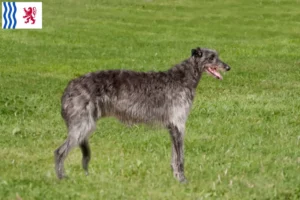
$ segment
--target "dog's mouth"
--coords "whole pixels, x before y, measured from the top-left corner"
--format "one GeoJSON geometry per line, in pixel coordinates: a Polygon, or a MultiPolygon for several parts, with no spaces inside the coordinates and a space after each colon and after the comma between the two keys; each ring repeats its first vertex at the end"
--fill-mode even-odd
{"type": "Polygon", "coordinates": [[[224,79],[223,78],[222,76],[218,71],[219,68],[217,67],[206,67],[205,70],[207,73],[211,75],[220,80],[224,79]]]}

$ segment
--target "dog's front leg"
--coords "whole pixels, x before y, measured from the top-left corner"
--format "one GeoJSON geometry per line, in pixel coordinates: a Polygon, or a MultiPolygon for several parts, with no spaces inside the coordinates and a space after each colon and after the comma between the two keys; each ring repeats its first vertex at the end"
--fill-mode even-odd
{"type": "Polygon", "coordinates": [[[170,125],[168,128],[170,133],[172,145],[172,153],[171,166],[173,170],[173,174],[176,179],[181,182],[186,182],[186,179],[184,173],[184,126],[180,127],[174,125],[170,125]]]}

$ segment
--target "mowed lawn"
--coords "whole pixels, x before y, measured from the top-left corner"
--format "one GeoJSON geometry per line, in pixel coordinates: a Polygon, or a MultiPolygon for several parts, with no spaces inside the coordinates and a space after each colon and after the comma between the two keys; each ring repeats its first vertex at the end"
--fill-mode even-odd
{"type": "Polygon", "coordinates": [[[163,0],[121,0],[107,1],[48,0],[43,2],[43,30],[0,30],[0,199],[93,199],[261,199],[300,199],[300,1],[292,0],[242,0],[179,1],[163,0]],[[54,173],[53,151],[66,139],[66,128],[60,114],[60,97],[69,80],[87,72],[110,69],[127,69],[141,71],[166,70],[175,64],[190,56],[190,50],[198,46],[218,49],[221,58],[233,68],[223,76],[223,82],[203,74],[192,110],[188,120],[185,141],[185,167],[188,184],[180,184],[173,178],[170,167],[170,139],[166,130],[139,125],[128,127],[111,118],[100,120],[96,131],[91,138],[92,157],[89,176],[85,176],[81,166],[81,151],[77,148],[72,151],[66,161],[66,169],[69,179],[58,181],[54,173]]]}

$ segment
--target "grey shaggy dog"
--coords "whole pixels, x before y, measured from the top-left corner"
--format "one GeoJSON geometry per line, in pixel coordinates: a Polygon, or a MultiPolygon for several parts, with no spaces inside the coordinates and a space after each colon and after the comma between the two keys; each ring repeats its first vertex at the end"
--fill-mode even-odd
{"type": "Polygon", "coordinates": [[[88,140],[91,133],[95,131],[96,127],[96,122],[99,118],[111,116],[118,118],[122,122],[131,124],[135,123],[158,124],[168,129],[171,137],[172,145],[172,154],[171,165],[174,177],[181,182],[187,181],[184,174],[184,150],[183,143],[186,121],[195,95],[195,91],[203,72],[206,72],[218,79],[223,79],[218,70],[229,71],[230,67],[219,59],[217,51],[197,47],[191,51],[191,57],[176,65],[167,71],[157,72],[139,72],[123,70],[113,70],[92,72],[70,81],[62,97],[62,116],[66,123],[68,130],[68,136],[65,142],[54,152],[55,158],[55,166],[57,177],[60,179],[64,177],[64,160],[72,148],[79,145],[83,154],[82,165],[87,175],[88,173],[88,164],[91,157],[91,153],[88,140]]]}

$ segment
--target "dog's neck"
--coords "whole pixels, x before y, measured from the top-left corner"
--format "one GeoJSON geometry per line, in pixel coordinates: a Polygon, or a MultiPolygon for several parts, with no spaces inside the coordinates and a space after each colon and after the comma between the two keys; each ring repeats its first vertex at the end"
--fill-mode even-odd
{"type": "Polygon", "coordinates": [[[199,65],[193,57],[191,57],[183,61],[179,64],[176,65],[167,71],[176,81],[181,81],[183,85],[195,90],[201,78],[202,74],[201,67],[199,67],[199,65]]]}

